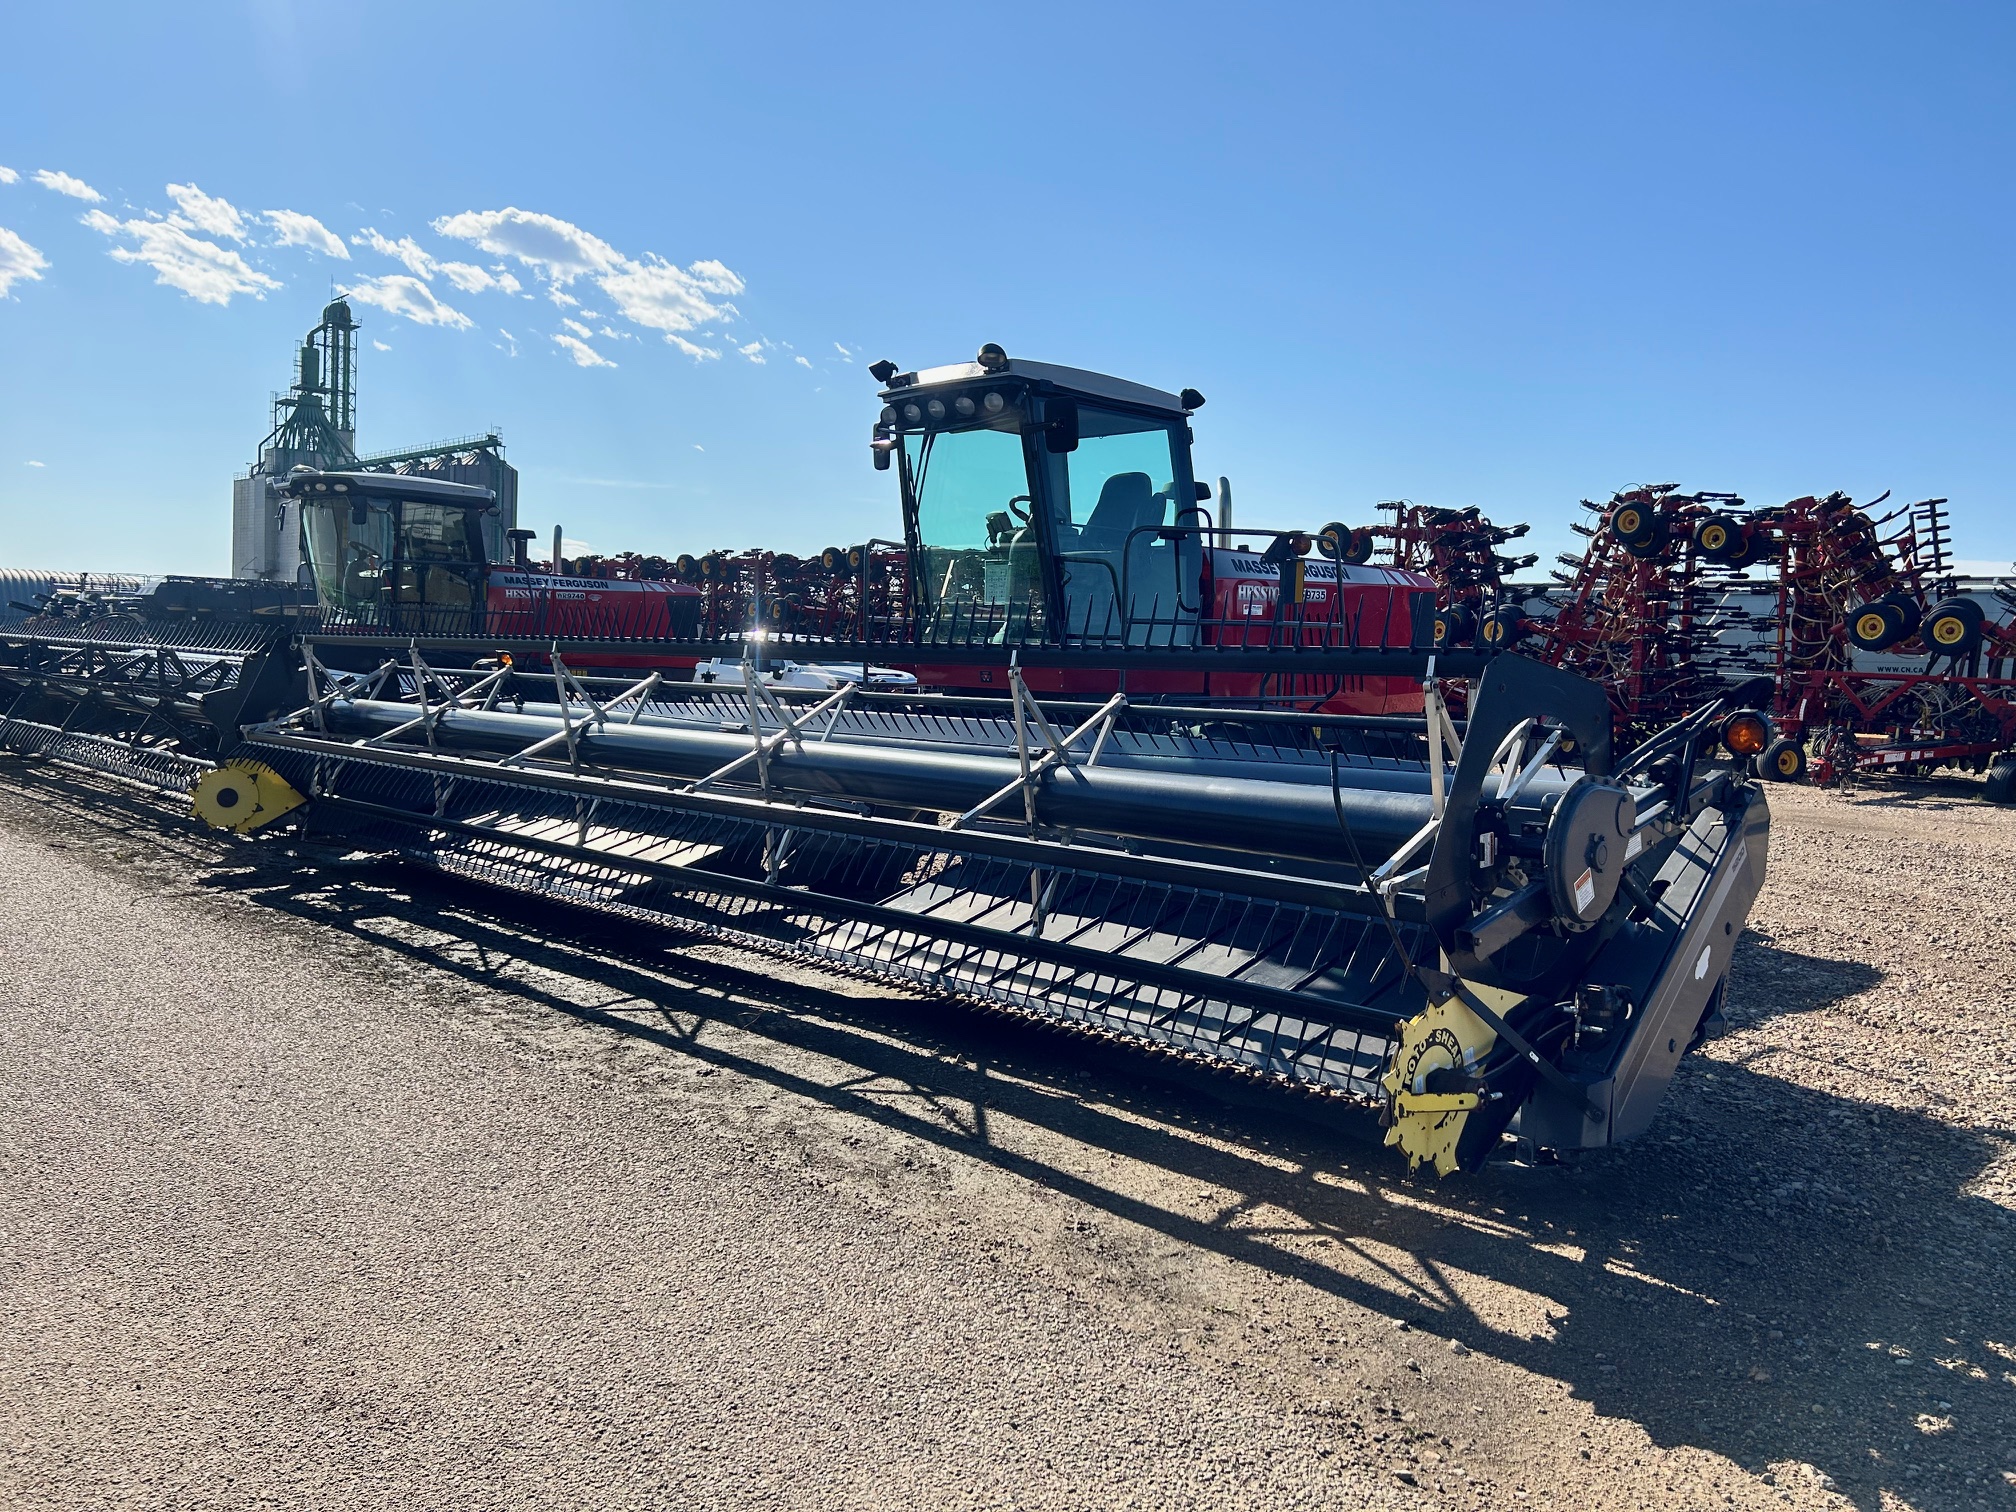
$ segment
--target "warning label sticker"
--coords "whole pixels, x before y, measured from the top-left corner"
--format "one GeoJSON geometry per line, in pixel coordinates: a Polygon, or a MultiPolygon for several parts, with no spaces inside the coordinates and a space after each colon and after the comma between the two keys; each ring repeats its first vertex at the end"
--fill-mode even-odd
{"type": "Polygon", "coordinates": [[[1574,884],[1573,895],[1577,915],[1587,912],[1593,903],[1595,896],[1593,869],[1584,871],[1574,884]]]}

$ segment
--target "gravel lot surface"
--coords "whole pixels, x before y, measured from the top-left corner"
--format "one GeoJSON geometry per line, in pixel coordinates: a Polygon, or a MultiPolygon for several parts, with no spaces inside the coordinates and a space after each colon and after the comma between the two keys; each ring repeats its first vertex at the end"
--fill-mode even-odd
{"type": "Polygon", "coordinates": [[[1738,958],[1730,1034],[1689,1062],[1648,1138],[1562,1167],[1411,1180],[1373,1143],[1156,1082],[1061,1039],[711,944],[625,932],[390,867],[306,865],[273,844],[222,842],[157,803],[0,761],[0,1506],[43,1507],[1707,1507],[2016,1508],[2016,943],[2016,812],[1978,805],[1960,784],[1832,795],[1776,789],[1771,879],[1738,958]]]}

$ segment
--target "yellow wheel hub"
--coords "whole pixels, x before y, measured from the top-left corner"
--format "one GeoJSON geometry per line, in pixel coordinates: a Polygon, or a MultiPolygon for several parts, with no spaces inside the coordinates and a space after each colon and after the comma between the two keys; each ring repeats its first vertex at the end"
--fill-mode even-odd
{"type": "Polygon", "coordinates": [[[1932,638],[1937,644],[1950,646],[1958,643],[1965,638],[1966,628],[1963,622],[1956,616],[1943,616],[1935,620],[1931,628],[1932,638]]]}
{"type": "Polygon", "coordinates": [[[1612,521],[1617,534],[1626,536],[1637,533],[1641,527],[1642,517],[1636,509],[1625,509],[1618,512],[1612,521]]]}
{"type": "Polygon", "coordinates": [[[307,800],[276,772],[261,762],[236,758],[203,775],[192,791],[193,814],[214,828],[247,834],[302,805],[307,800]]]}
{"type": "Polygon", "coordinates": [[[1862,640],[1873,641],[1885,635],[1888,630],[1888,622],[1882,614],[1872,612],[1860,616],[1856,622],[1856,632],[1862,640]]]}
{"type": "MultiPolygon", "coordinates": [[[[1429,1078],[1437,1070],[1476,1074],[1497,1043],[1497,1034],[1455,996],[1404,1022],[1381,1086],[1387,1094],[1388,1129],[1385,1144],[1398,1146],[1408,1159],[1411,1170],[1428,1161],[1441,1176],[1458,1169],[1457,1147],[1471,1112],[1481,1106],[1483,1095],[1474,1091],[1429,1091],[1429,1078]]],[[[1517,994],[1467,983],[1466,987],[1500,1017],[1524,1000],[1517,994]]]]}
{"type": "Polygon", "coordinates": [[[1718,551],[1727,543],[1728,533],[1725,528],[1716,525],[1707,527],[1702,532],[1700,543],[1705,550],[1718,551]]]}

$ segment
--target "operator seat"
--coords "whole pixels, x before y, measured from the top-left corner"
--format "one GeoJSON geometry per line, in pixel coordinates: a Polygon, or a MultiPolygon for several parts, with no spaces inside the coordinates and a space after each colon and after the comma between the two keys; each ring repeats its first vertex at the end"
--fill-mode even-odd
{"type": "MultiPolygon", "coordinates": [[[[1137,529],[1162,526],[1168,500],[1156,493],[1149,475],[1140,471],[1113,474],[1105,481],[1096,505],[1081,530],[1078,545],[1083,550],[1110,553],[1117,571],[1119,552],[1126,548],[1130,534],[1137,529]]],[[[1150,538],[1137,538],[1137,544],[1150,538]]]]}
{"type": "MultiPolygon", "coordinates": [[[[1106,478],[1095,506],[1078,533],[1069,564],[1072,569],[1067,626],[1094,636],[1117,633],[1127,619],[1154,613],[1162,617],[1172,613],[1174,580],[1172,574],[1155,572],[1160,557],[1169,554],[1166,545],[1157,553],[1155,536],[1147,532],[1166,524],[1167,495],[1156,490],[1148,473],[1123,471],[1106,478]],[[1122,606],[1115,601],[1123,589],[1131,603],[1122,606]],[[1158,578],[1170,577],[1166,587],[1158,578]]],[[[1143,626],[1129,634],[1131,640],[1146,632],[1143,626]]]]}

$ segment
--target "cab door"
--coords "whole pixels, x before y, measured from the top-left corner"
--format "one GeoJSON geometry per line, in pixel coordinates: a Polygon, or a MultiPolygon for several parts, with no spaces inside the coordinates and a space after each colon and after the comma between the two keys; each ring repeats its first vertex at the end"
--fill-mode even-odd
{"type": "Polygon", "coordinates": [[[1049,470],[1060,495],[1053,510],[1065,640],[1075,644],[1129,646],[1196,645],[1203,550],[1197,522],[1186,431],[1181,422],[1078,402],[1077,444],[1049,470]]]}

